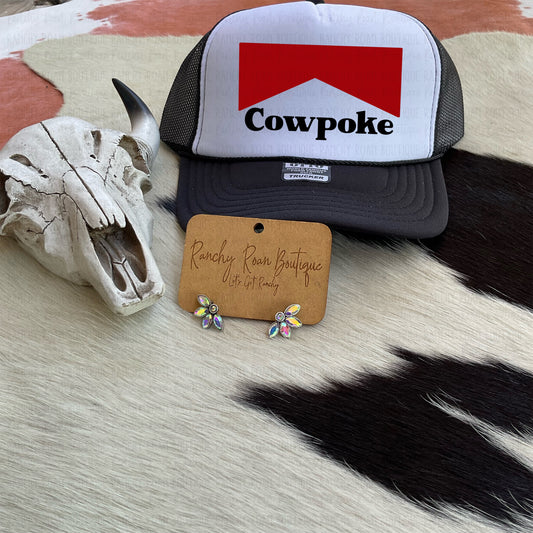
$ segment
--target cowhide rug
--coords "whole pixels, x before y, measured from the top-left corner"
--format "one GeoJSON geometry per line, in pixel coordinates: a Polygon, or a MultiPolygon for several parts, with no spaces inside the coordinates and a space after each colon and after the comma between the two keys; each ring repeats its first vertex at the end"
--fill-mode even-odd
{"type": "MultiPolygon", "coordinates": [[[[8,238],[0,238],[0,529],[4,533],[110,532],[137,533],[272,532],[494,533],[504,531],[533,531],[533,416],[532,223],[533,25],[517,2],[439,2],[378,0],[362,4],[404,10],[424,20],[442,41],[459,69],[465,97],[466,136],[443,160],[452,209],[449,227],[441,237],[425,242],[370,240],[334,232],[327,312],[321,323],[301,328],[290,341],[266,338],[268,323],[227,317],[225,332],[202,331],[197,320],[176,304],[185,236],[169,207],[178,182],[178,158],[163,145],[153,171],[153,190],[145,196],[155,218],[153,252],[168,288],[162,300],[129,318],[112,315],[92,288],[76,286],[48,272],[8,238]]],[[[8,77],[0,109],[19,105],[20,127],[56,113],[77,116],[102,127],[128,130],[129,122],[110,80],[119,77],[144,99],[159,121],[170,85],[181,62],[200,36],[228,12],[268,2],[175,2],[154,0],[101,7],[89,16],[104,22],[90,34],[46,40],[27,49],[22,59],[12,56],[0,62],[0,72],[25,72],[20,78],[8,77]],[[18,93],[16,79],[33,81],[33,96],[27,94],[21,81],[18,93]],[[59,111],[46,106],[61,99],[65,102],[59,111]]],[[[45,10],[58,14],[72,2],[45,10]]]]}

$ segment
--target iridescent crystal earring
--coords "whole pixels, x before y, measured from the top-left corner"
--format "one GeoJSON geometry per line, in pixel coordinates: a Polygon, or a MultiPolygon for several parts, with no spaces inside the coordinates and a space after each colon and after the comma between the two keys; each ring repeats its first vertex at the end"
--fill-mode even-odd
{"type": "Polygon", "coordinates": [[[300,311],[301,307],[299,304],[291,304],[286,308],[284,312],[277,312],[274,317],[275,321],[270,327],[268,333],[269,337],[273,338],[279,334],[285,338],[290,338],[291,334],[291,328],[298,328],[302,326],[301,320],[295,316],[300,311]]]}
{"type": "Polygon", "coordinates": [[[219,306],[213,302],[205,295],[198,295],[197,299],[200,306],[194,311],[193,315],[202,319],[202,323],[201,325],[203,329],[208,329],[214,324],[218,330],[223,330],[223,320],[219,313],[219,306]]]}

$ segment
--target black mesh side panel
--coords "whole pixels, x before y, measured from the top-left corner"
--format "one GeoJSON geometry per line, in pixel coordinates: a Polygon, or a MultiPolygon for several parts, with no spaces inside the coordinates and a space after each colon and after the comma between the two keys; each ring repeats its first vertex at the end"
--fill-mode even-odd
{"type": "Polygon", "coordinates": [[[462,91],[459,76],[455,66],[450,56],[441,43],[435,39],[439,52],[441,61],[441,85],[436,120],[434,146],[434,156],[441,155],[454,144],[461,139],[464,133],[464,117],[462,91]]]}
{"type": "Polygon", "coordinates": [[[200,98],[200,72],[202,57],[210,31],[199,42],[188,55],[183,62],[177,74],[169,93],[163,112],[160,128],[161,139],[174,149],[178,151],[190,151],[197,130],[200,98]]]}

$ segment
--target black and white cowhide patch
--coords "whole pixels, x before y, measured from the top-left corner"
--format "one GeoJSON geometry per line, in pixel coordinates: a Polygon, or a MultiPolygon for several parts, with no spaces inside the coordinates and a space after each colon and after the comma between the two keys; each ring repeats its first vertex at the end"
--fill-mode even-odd
{"type": "Polygon", "coordinates": [[[533,167],[506,160],[483,156],[460,150],[452,149],[444,156],[442,163],[448,191],[450,210],[448,227],[442,235],[434,239],[423,241],[425,245],[442,261],[458,272],[461,280],[472,289],[496,296],[512,303],[532,307],[533,303],[533,284],[532,280],[533,262],[533,167]]]}
{"type": "Polygon", "coordinates": [[[292,386],[248,386],[239,399],[249,405],[269,412],[297,429],[305,441],[318,452],[426,508],[441,512],[451,506],[481,514],[501,524],[510,524],[533,519],[533,470],[516,455],[504,447],[496,436],[512,435],[519,439],[533,436],[533,375],[495,361],[473,363],[445,357],[433,358],[403,350],[395,350],[403,362],[395,372],[384,375],[366,373],[341,382],[329,382],[319,390],[292,386]]]}

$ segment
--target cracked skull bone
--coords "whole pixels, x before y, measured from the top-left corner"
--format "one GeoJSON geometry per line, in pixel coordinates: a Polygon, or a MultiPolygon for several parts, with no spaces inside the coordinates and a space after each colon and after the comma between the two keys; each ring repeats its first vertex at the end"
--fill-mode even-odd
{"type": "Polygon", "coordinates": [[[150,249],[152,240],[153,218],[142,197],[151,187],[149,170],[159,146],[158,127],[151,113],[139,97],[118,80],[113,80],[130,116],[132,130],[129,134],[107,129],[100,129],[85,121],[71,117],[56,117],[25,128],[12,137],[0,152],[0,235],[14,237],[21,246],[50,271],[75,283],[92,285],[112,310],[120,314],[130,314],[152,304],[163,294],[164,284],[150,249]]]}

